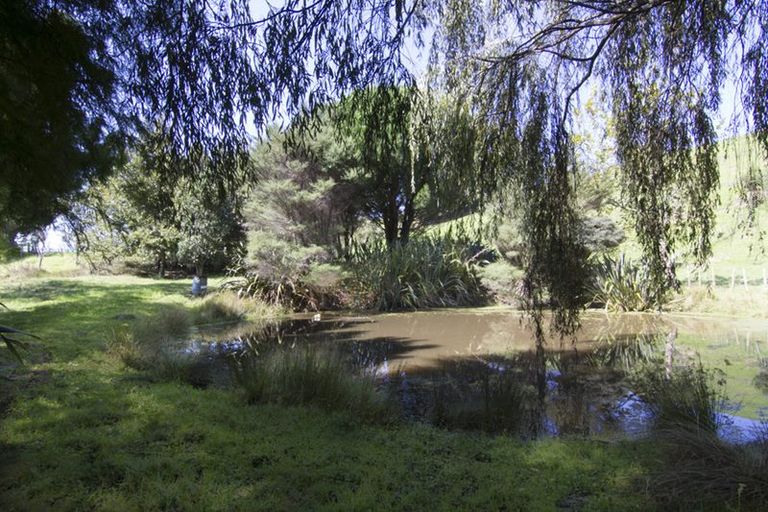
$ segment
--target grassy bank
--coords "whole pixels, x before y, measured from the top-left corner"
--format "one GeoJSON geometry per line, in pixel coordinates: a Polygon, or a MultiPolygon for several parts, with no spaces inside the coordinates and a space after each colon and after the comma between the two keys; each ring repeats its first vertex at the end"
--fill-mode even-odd
{"type": "Polygon", "coordinates": [[[586,510],[647,509],[650,502],[641,482],[650,462],[647,446],[633,443],[610,445],[592,441],[554,440],[526,443],[511,438],[448,432],[421,426],[366,426],[347,414],[326,412],[310,407],[252,405],[237,391],[194,388],[188,384],[153,382],[107,353],[108,333],[136,316],[146,315],[169,304],[193,310],[198,303],[184,297],[189,283],[117,276],[73,277],[37,277],[3,285],[0,294],[11,311],[2,312],[1,323],[32,331],[43,338],[27,354],[27,367],[18,368],[2,348],[2,424],[0,431],[0,499],[4,510],[81,509],[121,510],[148,509],[214,510],[219,509],[502,509],[550,510],[580,507],[586,510]]]}
{"type": "MultiPolygon", "coordinates": [[[[121,331],[146,340],[148,325],[166,332],[184,332],[196,324],[267,314],[268,310],[239,303],[231,295],[200,300],[187,297],[190,282],[119,276],[75,275],[62,263],[57,271],[18,279],[10,277],[0,286],[0,298],[11,310],[0,312],[0,322],[40,335],[25,354],[26,366],[18,366],[4,348],[0,348],[0,500],[4,510],[307,510],[654,510],[683,509],[693,503],[703,510],[718,510],[727,504],[739,507],[730,482],[714,503],[698,504],[698,490],[680,498],[674,489],[693,485],[689,479],[653,488],[688,458],[670,464],[661,440],[610,442],[573,438],[524,441],[512,436],[453,431],[377,418],[386,408],[372,403],[370,418],[362,418],[336,399],[331,406],[300,404],[314,403],[303,380],[275,387],[280,378],[298,375],[292,368],[298,364],[311,382],[325,382],[325,395],[344,397],[350,383],[339,381],[334,362],[316,359],[267,359],[269,381],[256,372],[244,389],[201,388],[125,363],[130,359],[115,353],[114,334],[121,331]]],[[[368,400],[371,391],[363,386],[350,404],[368,400]]]]}

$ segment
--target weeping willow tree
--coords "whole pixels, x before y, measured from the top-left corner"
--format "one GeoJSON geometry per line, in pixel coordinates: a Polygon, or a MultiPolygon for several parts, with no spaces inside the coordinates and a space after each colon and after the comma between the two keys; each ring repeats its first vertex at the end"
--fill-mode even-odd
{"type": "Polygon", "coordinates": [[[357,170],[351,178],[360,190],[363,215],[381,225],[388,247],[407,244],[412,232],[438,219],[441,213],[457,216],[465,214],[475,206],[475,198],[481,186],[475,167],[475,150],[476,127],[465,105],[451,101],[450,97],[425,88],[377,85],[354,91],[337,104],[329,106],[329,120],[355,160],[357,170]]]}
{"type": "MultiPolygon", "coordinates": [[[[562,333],[575,329],[584,273],[584,254],[575,237],[573,131],[571,111],[585,85],[595,80],[608,94],[617,128],[617,149],[626,199],[655,284],[659,287],[675,286],[674,253],[686,245],[700,262],[709,255],[718,173],[713,118],[720,105],[720,91],[727,80],[735,80],[762,148],[768,153],[768,0],[533,0],[526,2],[445,0],[287,0],[278,7],[259,8],[246,0],[213,3],[206,0],[8,0],[31,24],[57,18],[76,28],[80,45],[108,79],[109,88],[73,87],[57,102],[98,127],[94,141],[108,134],[136,136],[143,126],[160,126],[171,142],[165,173],[224,180],[235,179],[240,160],[247,159],[248,125],[260,131],[279,115],[293,118],[362,88],[374,86],[410,87],[415,83],[404,53],[407,40],[423,46],[432,40],[430,62],[433,89],[448,91],[477,124],[475,149],[484,189],[503,183],[510,185],[522,214],[528,266],[525,282],[530,308],[539,316],[546,302],[557,307],[556,325],[562,333]],[[184,163],[207,161],[205,168],[184,163]]],[[[13,77],[14,87],[36,86],[28,79],[43,57],[26,58],[24,41],[3,25],[4,59],[0,75],[13,77]]],[[[67,183],[70,192],[82,188],[82,178],[67,183]]],[[[44,173],[45,166],[33,161],[26,168],[44,173]]],[[[44,146],[50,137],[44,129],[37,142],[44,146]]],[[[46,58],[59,59],[57,52],[46,52],[46,58]]],[[[47,75],[39,83],[51,83],[56,79],[47,75]]],[[[71,164],[66,172],[76,173],[79,166],[71,164]]]]}
{"type": "Polygon", "coordinates": [[[716,133],[712,122],[721,104],[721,91],[728,80],[735,80],[743,93],[743,103],[749,110],[749,123],[768,156],[768,2],[735,0],[634,0],[495,2],[484,4],[459,0],[431,3],[432,18],[439,19],[431,61],[434,80],[446,88],[462,90],[479,117],[481,170],[512,185],[513,195],[522,214],[522,228],[527,247],[525,291],[537,328],[541,330],[541,313],[546,302],[556,306],[554,328],[568,334],[577,327],[579,303],[585,280],[585,253],[576,238],[572,110],[584,85],[597,82],[607,93],[616,127],[617,155],[625,199],[655,287],[666,289],[677,286],[674,257],[677,250],[686,247],[699,264],[710,256],[718,178],[716,133]]]}

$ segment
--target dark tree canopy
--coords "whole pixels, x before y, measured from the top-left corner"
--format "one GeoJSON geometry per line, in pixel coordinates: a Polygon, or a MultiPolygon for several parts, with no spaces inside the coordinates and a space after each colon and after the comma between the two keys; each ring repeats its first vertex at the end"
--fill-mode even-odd
{"type": "Polygon", "coordinates": [[[100,174],[114,162],[113,140],[130,139],[158,126],[170,137],[169,156],[161,162],[165,174],[209,177],[216,181],[238,179],[234,172],[248,156],[248,121],[261,131],[277,116],[302,113],[362,84],[408,80],[399,52],[414,20],[415,9],[399,0],[370,2],[366,0],[301,2],[292,0],[262,16],[255,16],[249,1],[211,2],[204,0],[157,0],[149,2],[118,0],[5,0],[0,5],[0,109],[0,163],[3,169],[0,193],[3,221],[14,219],[26,226],[48,222],[61,208],[58,199],[81,189],[93,175],[100,174]]]}
{"type": "Polygon", "coordinates": [[[80,24],[61,12],[38,8],[20,0],[7,0],[0,3],[0,170],[0,219],[23,231],[49,222],[62,206],[61,198],[81,187],[85,180],[107,173],[120,149],[114,127],[108,124],[114,87],[114,74],[110,68],[99,63],[95,56],[99,49],[80,24]]]}

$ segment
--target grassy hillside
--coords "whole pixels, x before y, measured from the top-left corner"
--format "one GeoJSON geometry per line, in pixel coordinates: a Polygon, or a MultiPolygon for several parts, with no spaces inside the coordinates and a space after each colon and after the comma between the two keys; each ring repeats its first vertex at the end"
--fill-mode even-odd
{"type": "MultiPolygon", "coordinates": [[[[713,255],[706,268],[700,269],[688,262],[685,254],[681,252],[679,258],[678,275],[686,285],[690,275],[692,284],[698,281],[700,270],[702,281],[711,281],[713,274],[718,286],[730,286],[730,282],[735,273],[737,284],[741,284],[744,273],[749,283],[762,284],[763,270],[768,271],[768,239],[761,239],[760,233],[768,228],[765,224],[768,220],[768,166],[754,142],[746,137],[740,137],[722,141],[718,159],[720,170],[719,206],[716,211],[715,236],[713,242],[713,255]],[[756,210],[753,224],[749,225],[746,208],[738,193],[740,185],[750,173],[750,169],[762,170],[761,185],[763,203],[756,210]]],[[[640,251],[629,226],[626,230],[629,239],[618,249],[633,257],[640,257],[640,251]]],[[[628,221],[618,211],[614,211],[611,216],[627,225],[628,221]]]]}
{"type": "MultiPolygon", "coordinates": [[[[699,269],[688,263],[684,253],[679,254],[679,276],[685,285],[690,274],[692,282],[697,282],[700,269],[703,281],[710,281],[713,272],[718,286],[729,286],[735,272],[737,285],[742,285],[744,273],[750,285],[762,284],[764,270],[768,274],[768,164],[753,141],[744,136],[722,141],[719,154],[720,176],[719,198],[720,202],[716,212],[716,226],[713,244],[713,256],[707,268],[699,269]],[[748,211],[739,195],[738,190],[748,177],[751,169],[759,172],[751,174],[764,202],[756,209],[752,224],[747,216],[748,211]]],[[[490,214],[481,218],[477,213],[428,227],[430,233],[444,233],[450,229],[464,228],[470,230],[489,225],[491,221],[490,214]]],[[[630,220],[620,210],[608,208],[607,214],[626,229],[627,239],[617,250],[633,258],[639,258],[641,253],[633,235],[630,220]]]]}

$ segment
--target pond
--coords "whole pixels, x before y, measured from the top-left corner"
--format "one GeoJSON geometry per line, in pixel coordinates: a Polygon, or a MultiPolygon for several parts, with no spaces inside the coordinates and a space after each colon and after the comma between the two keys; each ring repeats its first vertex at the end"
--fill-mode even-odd
{"type": "Polygon", "coordinates": [[[404,418],[455,428],[500,431],[514,430],[530,437],[545,435],[636,436],[645,434],[650,424],[648,407],[637,397],[627,376],[648,361],[662,361],[666,370],[699,362],[706,368],[717,368],[723,372],[728,400],[721,435],[737,440],[746,438],[751,427],[768,412],[768,322],[669,315],[585,313],[575,339],[549,338],[544,347],[536,348],[530,328],[520,312],[498,308],[483,308],[366,315],[327,313],[320,315],[298,315],[281,322],[204,330],[185,348],[211,362],[232,361],[261,357],[276,350],[299,350],[309,346],[341,352],[351,371],[375,377],[379,389],[397,402],[404,418]]]}

